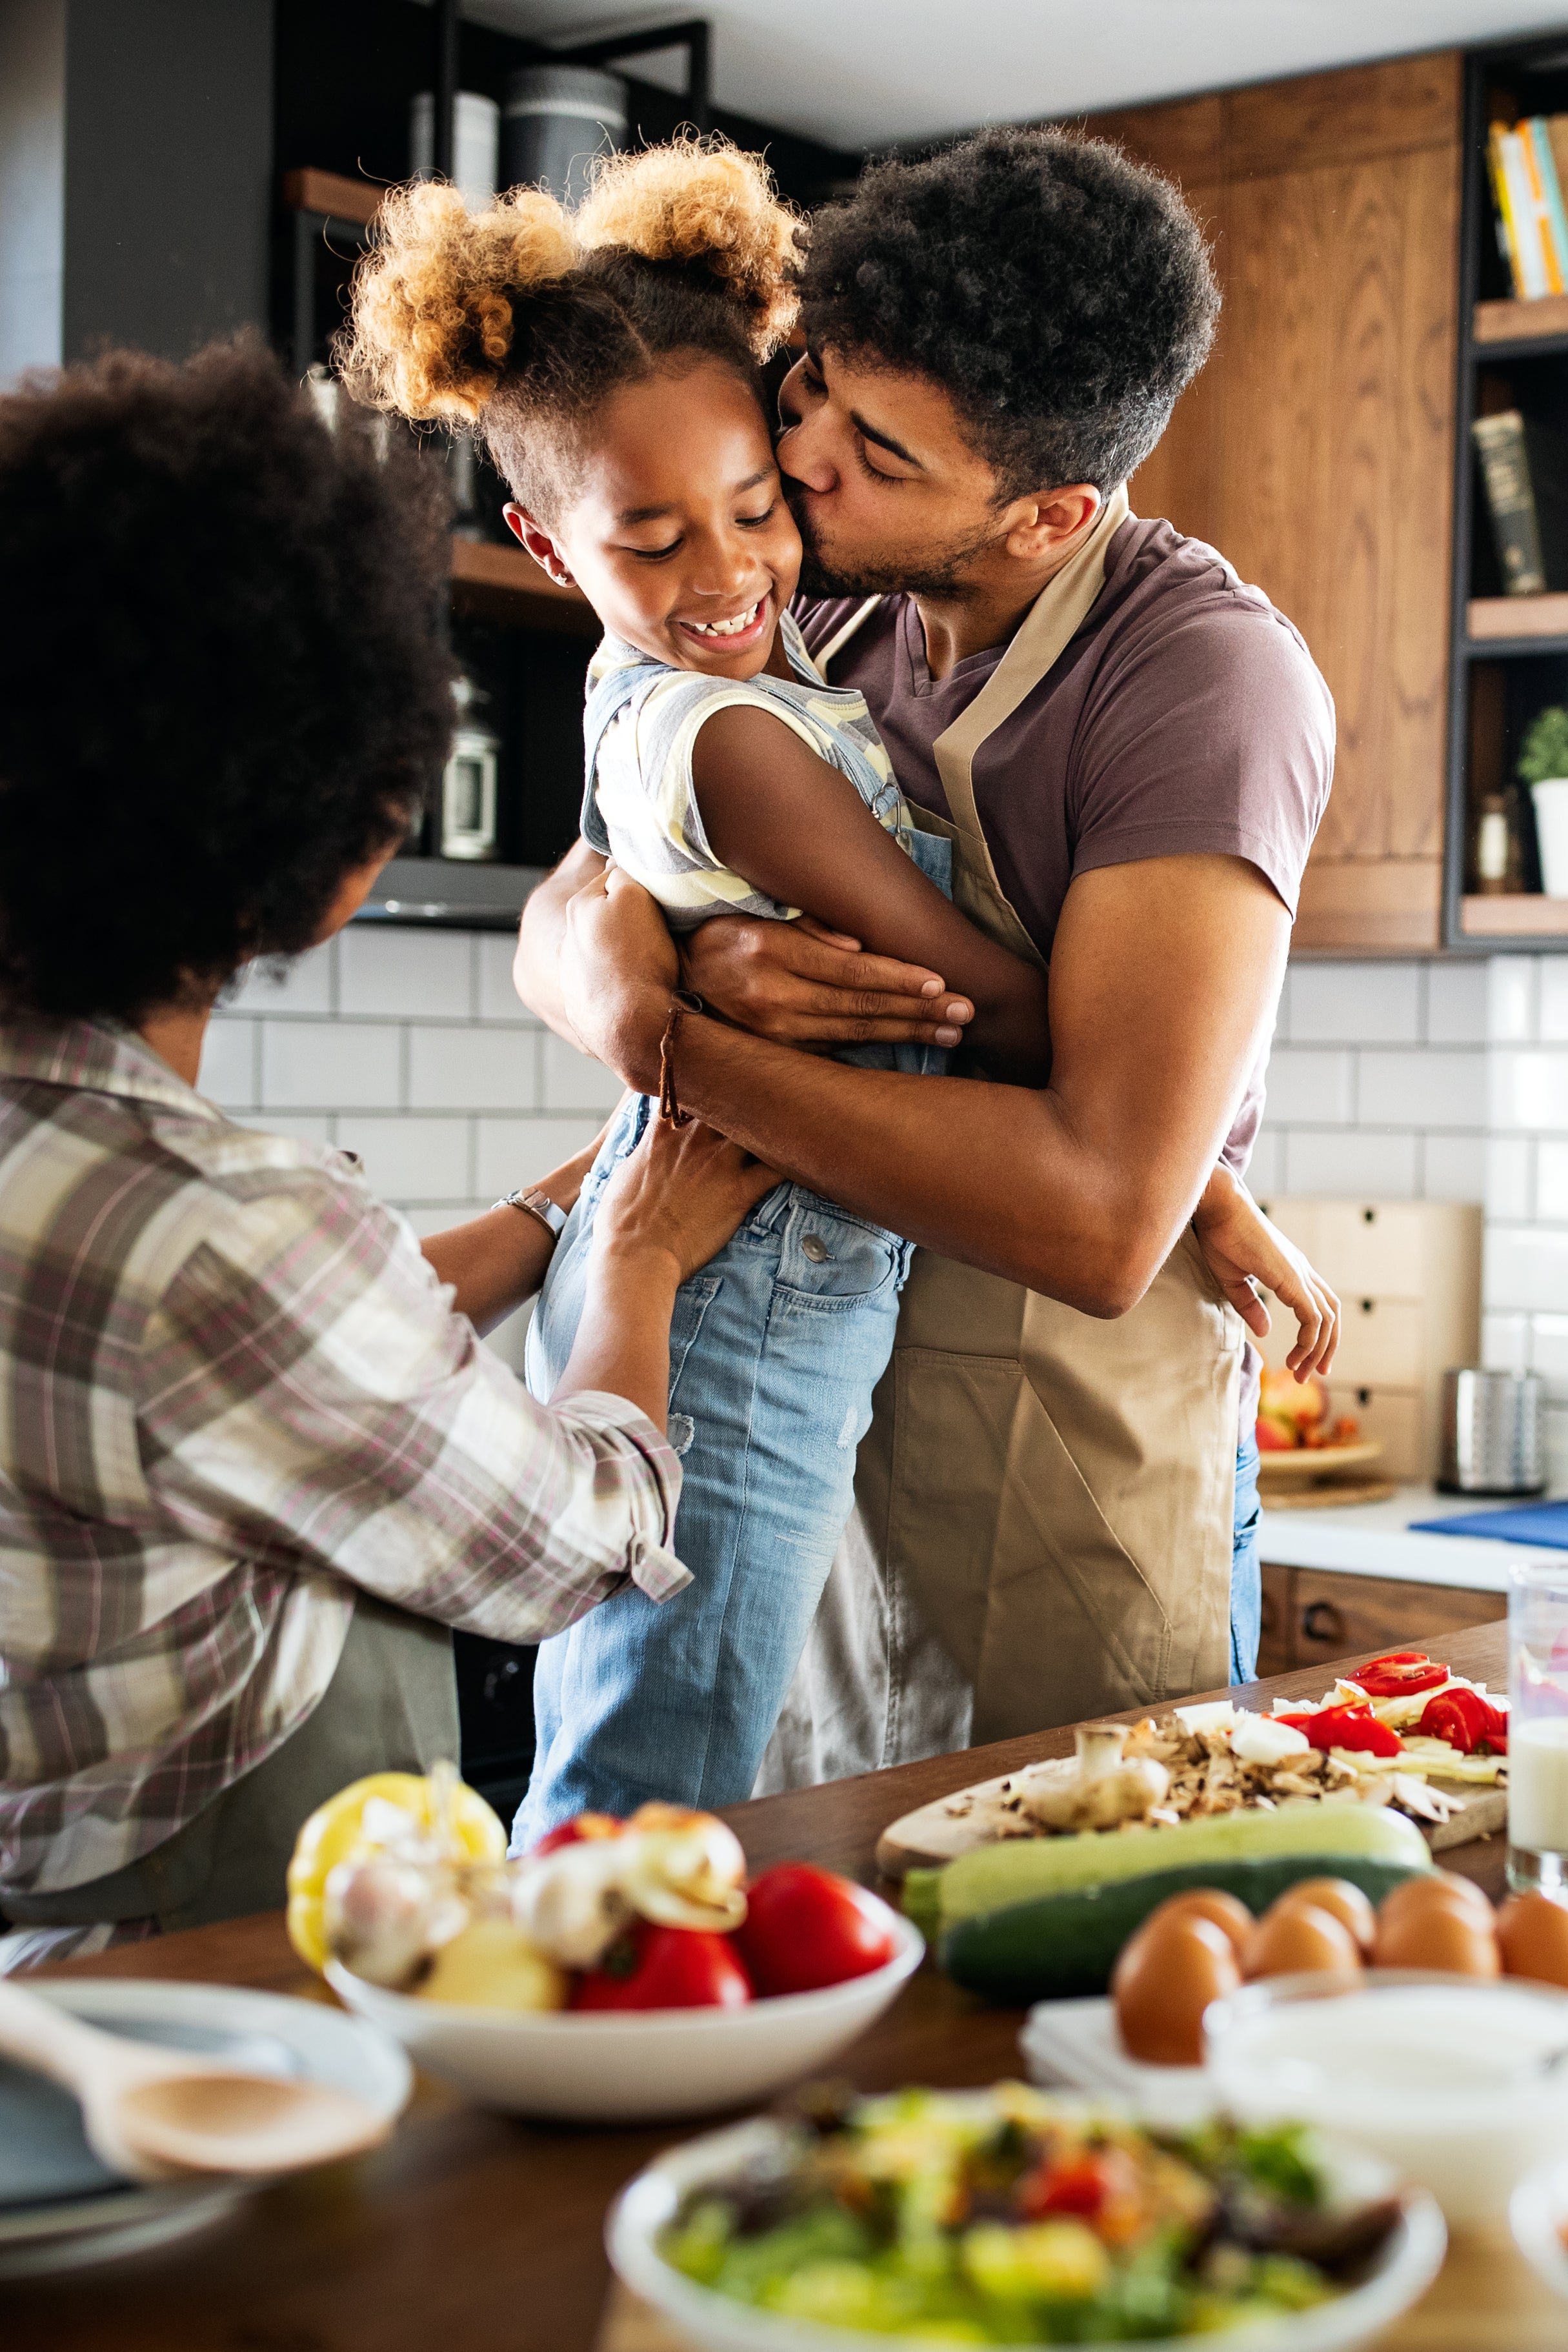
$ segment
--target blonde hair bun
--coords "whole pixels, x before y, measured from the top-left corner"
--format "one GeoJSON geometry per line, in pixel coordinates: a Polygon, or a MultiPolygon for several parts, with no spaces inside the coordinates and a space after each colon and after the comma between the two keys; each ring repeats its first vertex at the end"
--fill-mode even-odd
{"type": "Polygon", "coordinates": [[[573,217],[572,227],[582,252],[617,247],[652,262],[682,263],[706,270],[721,282],[748,313],[747,335],[756,357],[763,359],[778,347],[795,321],[798,217],[779,197],[771,173],[762,160],[722,141],[690,138],[643,152],[605,158],[597,165],[590,193],[573,217]]]}
{"type": "Polygon", "coordinates": [[[482,214],[470,215],[458,189],[428,182],[389,190],[377,215],[377,240],[356,278],[353,331],[342,372],[361,397],[413,419],[474,423],[504,372],[513,336],[512,295],[525,295],[569,274],[578,262],[571,223],[556,199],[536,189],[520,188],[482,214]]]}

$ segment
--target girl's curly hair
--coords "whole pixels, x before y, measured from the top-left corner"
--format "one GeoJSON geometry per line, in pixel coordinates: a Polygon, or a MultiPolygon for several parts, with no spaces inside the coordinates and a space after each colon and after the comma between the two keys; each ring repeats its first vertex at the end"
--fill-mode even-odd
{"type": "Polygon", "coordinates": [[[541,189],[519,188],[478,215],[446,184],[413,184],[383,199],[375,245],[357,271],[351,322],[337,354],[343,377],[360,398],[412,420],[475,425],[522,505],[547,520],[568,492],[574,448],[585,421],[612,393],[695,353],[717,359],[751,379],[795,321],[798,225],[761,160],[721,142],[690,140],[602,161],[584,205],[570,214],[541,189]]]}

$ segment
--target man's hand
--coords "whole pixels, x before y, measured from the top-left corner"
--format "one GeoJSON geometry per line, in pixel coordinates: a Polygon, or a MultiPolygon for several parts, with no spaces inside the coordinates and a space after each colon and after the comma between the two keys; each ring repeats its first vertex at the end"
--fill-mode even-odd
{"type": "Polygon", "coordinates": [[[656,899],[617,866],[609,863],[566,901],[561,951],[561,985],[573,1008],[573,1026],[584,1050],[617,1072],[625,1083],[646,1094],[659,1092],[659,1045],[668,1017],[672,994],[680,982],[677,950],[656,899]]]}
{"type": "Polygon", "coordinates": [[[921,1043],[955,1046],[974,1011],[968,1000],[949,993],[936,972],[863,952],[858,940],[826,929],[808,916],[791,923],[723,916],[707,921],[682,941],[680,954],[686,984],[735,1025],[776,1042],[825,1047],[842,1043],[921,1043]]]}

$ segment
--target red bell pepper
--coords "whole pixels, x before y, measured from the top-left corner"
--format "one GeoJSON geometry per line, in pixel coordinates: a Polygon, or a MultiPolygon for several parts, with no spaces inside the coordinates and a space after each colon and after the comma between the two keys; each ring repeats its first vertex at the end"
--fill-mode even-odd
{"type": "Polygon", "coordinates": [[[587,1811],[578,1815],[545,1833],[529,1851],[527,1859],[534,1860],[577,1843],[621,1835],[625,1824],[618,1817],[598,1812],[587,1811]]]}
{"type": "Polygon", "coordinates": [[[1462,1754],[1471,1754],[1483,1746],[1500,1755],[1508,1752],[1508,1719],[1504,1711],[1496,1706],[1472,1687],[1458,1687],[1442,1692],[1428,1701],[1416,1727],[1419,1735],[1445,1740],[1462,1754]]]}
{"type": "Polygon", "coordinates": [[[1274,1718],[1302,1731],[1311,1747],[1325,1752],[1336,1748],[1384,1757],[1397,1757],[1403,1746],[1397,1733],[1373,1715],[1369,1706],[1345,1705],[1323,1708],[1314,1713],[1296,1715],[1289,1714],[1274,1718]]]}
{"type": "Polygon", "coordinates": [[[1444,1664],[1434,1664],[1425,1653],[1404,1652],[1387,1654],[1346,1675],[1343,1678],[1365,1692],[1370,1699],[1406,1696],[1438,1687],[1448,1679],[1449,1668],[1444,1664]]]}
{"type": "Polygon", "coordinates": [[[753,1990],[729,1936],[708,1931],[660,1927],[639,1919],[611,1946],[597,1967],[579,1978],[572,2006],[582,2011],[636,2011],[694,2007],[734,2008],[751,2001],[753,1990]]]}

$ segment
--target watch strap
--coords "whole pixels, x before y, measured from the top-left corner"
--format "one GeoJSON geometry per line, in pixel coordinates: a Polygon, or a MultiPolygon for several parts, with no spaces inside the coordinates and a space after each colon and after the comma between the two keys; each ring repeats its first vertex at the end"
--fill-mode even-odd
{"type": "Polygon", "coordinates": [[[517,1190],[499,1199],[492,1204],[492,1208],[510,1207],[531,1214],[545,1225],[553,1238],[559,1238],[567,1222],[567,1213],[541,1191],[531,1188],[517,1190]]]}

